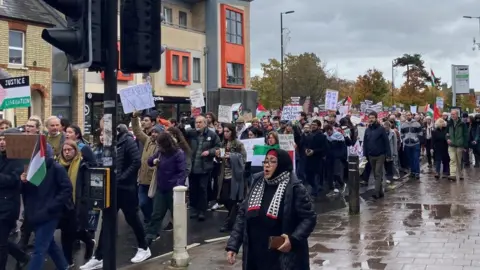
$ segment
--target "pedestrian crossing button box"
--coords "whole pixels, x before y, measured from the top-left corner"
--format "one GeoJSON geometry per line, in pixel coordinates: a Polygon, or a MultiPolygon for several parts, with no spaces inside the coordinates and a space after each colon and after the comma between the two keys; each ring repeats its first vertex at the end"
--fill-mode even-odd
{"type": "Polygon", "coordinates": [[[87,190],[87,194],[89,203],[91,209],[104,209],[110,207],[110,168],[88,168],[86,175],[86,181],[88,186],[87,190]]]}

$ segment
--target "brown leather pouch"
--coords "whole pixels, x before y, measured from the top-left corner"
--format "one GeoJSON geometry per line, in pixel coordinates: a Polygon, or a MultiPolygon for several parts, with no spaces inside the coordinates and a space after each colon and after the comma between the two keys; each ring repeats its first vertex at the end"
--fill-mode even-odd
{"type": "Polygon", "coordinates": [[[279,236],[271,236],[269,239],[269,249],[277,249],[284,244],[285,240],[283,237],[279,236]]]}

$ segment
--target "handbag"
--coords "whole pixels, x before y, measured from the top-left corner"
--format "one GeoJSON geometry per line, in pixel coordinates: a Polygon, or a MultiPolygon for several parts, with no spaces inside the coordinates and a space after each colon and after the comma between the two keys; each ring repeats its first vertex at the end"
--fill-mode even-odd
{"type": "MultiPolygon", "coordinates": [[[[154,168],[154,170],[150,184],[148,192],[148,197],[150,198],[154,198],[157,190],[157,180],[156,182],[157,167],[158,163],[157,163],[154,168]]],[[[160,161],[161,156],[160,154],[158,158],[160,161]]]]}
{"type": "Polygon", "coordinates": [[[154,198],[156,193],[157,187],[157,183],[156,178],[157,168],[155,167],[152,177],[152,179],[149,186],[148,195],[149,198],[154,198]]]}

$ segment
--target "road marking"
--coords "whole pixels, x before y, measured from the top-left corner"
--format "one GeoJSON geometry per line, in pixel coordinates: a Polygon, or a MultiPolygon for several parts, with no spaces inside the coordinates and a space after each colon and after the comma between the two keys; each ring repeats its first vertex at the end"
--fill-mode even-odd
{"type": "Polygon", "coordinates": [[[231,236],[225,236],[223,237],[215,238],[206,240],[203,242],[210,243],[219,241],[226,240],[231,236]]]}
{"type": "MultiPolygon", "coordinates": [[[[173,253],[173,251],[163,254],[160,255],[155,257],[152,257],[147,260],[151,261],[149,260],[154,260],[169,256],[171,256],[173,253]]],[[[187,250],[193,248],[197,247],[201,245],[200,243],[195,243],[188,245],[186,248],[187,250]]]]}

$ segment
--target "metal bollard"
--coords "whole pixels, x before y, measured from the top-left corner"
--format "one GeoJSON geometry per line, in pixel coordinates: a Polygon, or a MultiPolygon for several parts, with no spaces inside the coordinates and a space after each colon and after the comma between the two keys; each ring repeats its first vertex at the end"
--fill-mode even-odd
{"type": "Polygon", "coordinates": [[[173,243],[174,247],[171,262],[171,266],[178,268],[187,267],[189,263],[189,255],[187,249],[187,207],[185,198],[186,192],[188,188],[184,186],[178,186],[173,189],[174,193],[173,204],[173,243]]]}
{"type": "Polygon", "coordinates": [[[349,215],[356,215],[360,213],[360,186],[359,163],[359,158],[356,154],[348,157],[348,177],[349,199],[349,215]]]}

